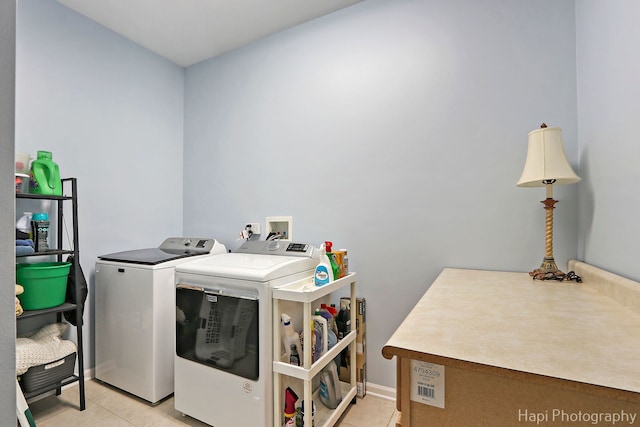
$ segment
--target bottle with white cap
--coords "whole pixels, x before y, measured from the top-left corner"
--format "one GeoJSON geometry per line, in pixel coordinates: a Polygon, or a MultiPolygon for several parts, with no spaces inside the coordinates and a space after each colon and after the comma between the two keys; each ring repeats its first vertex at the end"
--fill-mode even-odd
{"type": "Polygon", "coordinates": [[[325,243],[322,243],[320,247],[320,261],[315,270],[314,278],[314,282],[316,286],[322,286],[327,284],[335,280],[331,263],[327,255],[325,243]]]}
{"type": "Polygon", "coordinates": [[[302,355],[303,351],[300,340],[299,335],[294,329],[289,315],[285,313],[281,313],[281,319],[283,327],[283,342],[285,353],[285,360],[287,363],[291,363],[291,351],[292,347],[297,349],[298,357],[298,362],[302,361],[303,359],[302,355]]]}
{"type": "Polygon", "coordinates": [[[16,223],[16,229],[29,235],[29,238],[33,238],[31,222],[32,218],[32,212],[23,212],[23,214],[16,223]]]}

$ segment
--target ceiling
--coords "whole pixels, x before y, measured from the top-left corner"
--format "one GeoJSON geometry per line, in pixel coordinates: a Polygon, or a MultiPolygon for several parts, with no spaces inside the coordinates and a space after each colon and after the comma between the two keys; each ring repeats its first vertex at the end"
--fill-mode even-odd
{"type": "Polygon", "coordinates": [[[183,67],[189,66],[259,39],[359,2],[363,0],[103,0],[97,1],[75,0],[57,0],[62,4],[148,49],[183,67]]]}

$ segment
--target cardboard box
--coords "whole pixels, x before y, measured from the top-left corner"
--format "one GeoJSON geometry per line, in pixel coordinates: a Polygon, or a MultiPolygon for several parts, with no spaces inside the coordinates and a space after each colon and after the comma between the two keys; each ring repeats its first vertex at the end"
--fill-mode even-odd
{"type": "Polygon", "coordinates": [[[357,396],[363,398],[366,394],[366,354],[356,354],[356,374],[357,396]]]}
{"type": "MultiPolygon", "coordinates": [[[[366,300],[363,298],[356,298],[356,327],[357,333],[355,341],[356,351],[356,359],[355,363],[357,390],[357,396],[363,398],[366,394],[366,300]]],[[[349,349],[345,349],[341,355],[340,380],[346,383],[350,381],[349,370],[351,362],[349,349]]],[[[350,303],[350,298],[344,297],[340,299],[340,305],[341,309],[348,307],[350,303]]]]}

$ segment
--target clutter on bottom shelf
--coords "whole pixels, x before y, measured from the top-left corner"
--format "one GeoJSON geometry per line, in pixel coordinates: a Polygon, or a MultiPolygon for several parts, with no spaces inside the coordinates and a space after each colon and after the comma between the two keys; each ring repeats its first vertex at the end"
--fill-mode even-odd
{"type": "Polygon", "coordinates": [[[76,346],[72,341],[61,339],[61,336],[69,325],[65,323],[55,323],[44,326],[34,333],[16,338],[16,374],[21,375],[27,371],[30,367],[46,364],[64,357],[77,351],[76,346]]]}
{"type": "MultiPolygon", "coordinates": [[[[305,402],[303,399],[299,399],[297,394],[291,387],[287,387],[285,390],[284,418],[283,427],[304,427],[305,402]]],[[[315,412],[316,410],[315,403],[312,399],[311,427],[315,427],[315,412]]],[[[337,402],[334,407],[329,409],[335,409],[337,406],[337,402]]],[[[342,397],[341,394],[338,403],[339,403],[342,397]]]]}
{"type": "Polygon", "coordinates": [[[29,393],[38,389],[56,384],[60,384],[64,379],[71,377],[74,373],[76,354],[75,352],[64,357],[47,364],[35,366],[28,369],[20,378],[19,383],[24,393],[29,393]]]}
{"type": "MultiPolygon", "coordinates": [[[[301,405],[302,406],[297,407],[296,410],[296,427],[303,427],[304,425],[304,400],[302,400],[301,405]]],[[[312,427],[315,427],[315,402],[312,401],[312,427]]]]}
{"type": "Polygon", "coordinates": [[[342,399],[342,394],[338,374],[338,369],[335,363],[331,361],[324,367],[320,373],[319,394],[321,402],[330,409],[336,409],[342,399]]]}
{"type": "Polygon", "coordinates": [[[298,397],[294,390],[290,387],[287,387],[285,390],[284,421],[284,427],[295,427],[296,423],[296,412],[295,405],[298,399],[298,397]]]}
{"type": "Polygon", "coordinates": [[[21,377],[20,382],[21,386],[26,393],[35,389],[59,382],[73,374],[77,349],[76,345],[71,341],[61,339],[61,336],[68,327],[67,323],[53,323],[45,326],[34,333],[16,338],[16,374],[21,377]]]}

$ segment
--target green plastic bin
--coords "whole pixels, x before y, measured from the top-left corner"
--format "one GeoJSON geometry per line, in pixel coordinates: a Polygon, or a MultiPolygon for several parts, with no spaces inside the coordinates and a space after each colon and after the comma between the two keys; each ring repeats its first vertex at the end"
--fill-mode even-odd
{"type": "Polygon", "coordinates": [[[36,310],[54,307],[63,304],[65,300],[68,275],[70,270],[71,264],[67,262],[43,262],[39,263],[20,263],[16,264],[16,283],[24,287],[24,293],[18,296],[24,310],[36,310]]]}

